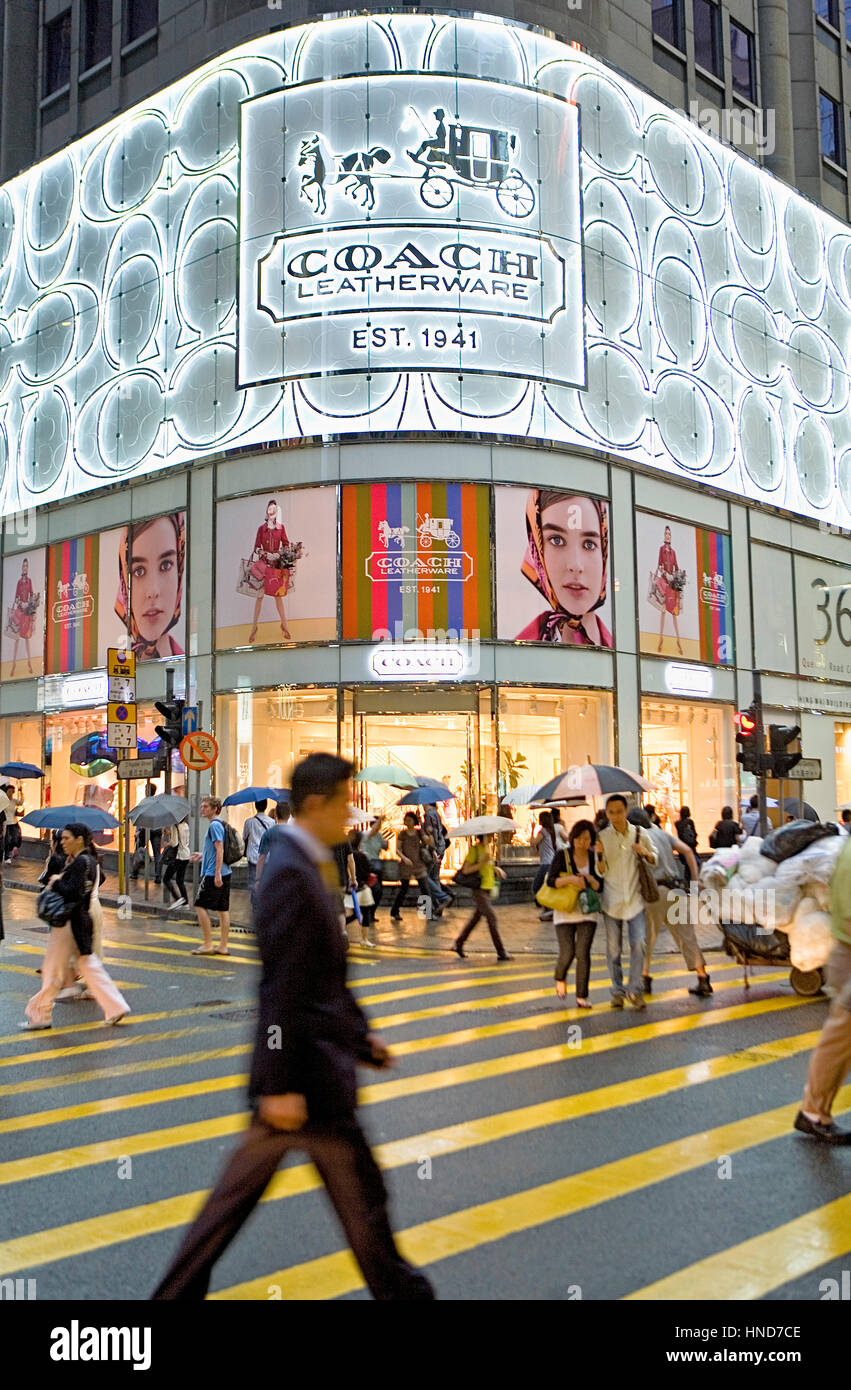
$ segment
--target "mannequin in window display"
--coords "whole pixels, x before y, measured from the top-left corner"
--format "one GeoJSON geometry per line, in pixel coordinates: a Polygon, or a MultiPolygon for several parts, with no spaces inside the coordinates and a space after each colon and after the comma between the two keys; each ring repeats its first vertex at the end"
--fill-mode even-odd
{"type": "Polygon", "coordinates": [[[248,641],[252,644],[256,639],[262,604],[266,596],[274,598],[280,620],[281,631],[285,640],[291,640],[291,635],[287,625],[283,599],[289,589],[291,577],[291,569],[283,564],[283,554],[290,545],[284,525],[281,520],[277,502],[273,499],[267,503],[264,523],[258,528],[254,543],[251,564],[252,573],[263,581],[263,590],[255,600],[252,627],[248,641]]]}
{"type": "Polygon", "coordinates": [[[182,594],[185,564],[185,525],[183,513],[175,512],[152,520],[124,528],[119,545],[119,585],[115,610],[130,635],[132,651],[142,660],[183,655],[183,649],[169,634],[181,619],[182,594]]]}
{"type": "Polygon", "coordinates": [[[666,526],[664,530],[664,539],[659,551],[656,575],[656,588],[663,605],[660,611],[659,641],[657,651],[661,652],[664,639],[664,630],[666,614],[671,614],[679,654],[683,653],[678,628],[677,618],[681,610],[681,591],[684,580],[684,573],[680,571],[676,554],[672,544],[672,535],[670,527],[666,526]]]}
{"type": "Polygon", "coordinates": [[[35,594],[29,574],[28,560],[23,559],[21,569],[21,576],[17,582],[14,599],[8,615],[8,634],[14,637],[12,664],[9,679],[14,678],[18,656],[19,641],[24,640],[28,674],[32,675],[30,640],[34,630],[35,616],[40,596],[35,594]]]}
{"type": "Polygon", "coordinates": [[[546,490],[532,489],[528,495],[526,509],[527,549],[520,571],[541,594],[550,606],[517,634],[517,640],[596,646],[612,648],[612,635],[595,612],[605,603],[608,560],[608,519],[605,505],[597,500],[546,490]]]}

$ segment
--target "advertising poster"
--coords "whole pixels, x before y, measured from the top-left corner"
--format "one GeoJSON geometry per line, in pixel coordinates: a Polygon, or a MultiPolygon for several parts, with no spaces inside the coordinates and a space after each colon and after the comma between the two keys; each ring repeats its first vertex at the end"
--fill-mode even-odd
{"type": "Polygon", "coordinates": [[[445,635],[491,637],[490,523],[488,487],[474,484],[398,483],[343,486],[342,521],[343,638],[381,641],[446,640],[445,635]]]}
{"type": "Polygon", "coordinates": [[[185,641],[185,512],[175,512],[129,524],[103,533],[53,545],[48,551],[47,672],[54,675],[89,670],[105,665],[107,648],[128,644],[141,661],[184,655],[185,641]]]}
{"type": "Polygon", "coordinates": [[[497,591],[497,636],[502,640],[547,642],[581,646],[613,647],[612,631],[608,504],[604,501],[550,489],[527,489],[507,486],[495,488],[497,591]]]}
{"type": "MultiPolygon", "coordinates": [[[[800,675],[845,681],[851,679],[851,569],[818,559],[797,555],[794,559],[798,668],[800,675]]],[[[787,597],[787,615],[791,605],[791,593],[787,597]]]]}
{"type": "Polygon", "coordinates": [[[219,503],[217,511],[216,589],[216,646],[220,649],[251,645],[337,640],[337,489],[333,486],[315,488],[289,489],[219,503]]]}
{"type": "Polygon", "coordinates": [[[639,644],[641,653],[686,658],[708,663],[733,664],[731,561],[730,541],[727,535],[641,512],[636,514],[638,589],[639,644]]]}
{"type": "Polygon", "coordinates": [[[0,641],[0,681],[42,676],[44,671],[45,611],[45,579],[46,553],[44,548],[7,556],[3,563],[3,626],[0,641]]]}

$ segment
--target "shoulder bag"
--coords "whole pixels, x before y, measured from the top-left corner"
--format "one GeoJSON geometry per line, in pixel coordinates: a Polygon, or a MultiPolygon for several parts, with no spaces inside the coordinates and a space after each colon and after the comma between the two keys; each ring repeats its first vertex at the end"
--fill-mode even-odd
{"type": "MultiPolygon", "coordinates": [[[[644,857],[636,856],[640,894],[645,903],[653,903],[658,901],[660,896],[656,880],[644,857]]],[[[636,825],[635,830],[635,844],[640,843],[640,831],[636,825]]]]}
{"type": "MultiPolygon", "coordinates": [[[[559,888],[548,881],[550,873],[536,896],[537,903],[544,908],[569,914],[576,911],[580,891],[574,884],[559,888]]],[[[560,857],[564,860],[564,869],[553,876],[558,877],[561,872],[569,872],[572,867],[569,863],[566,851],[558,850],[554,862],[560,857]]]]}
{"type": "Polygon", "coordinates": [[[37,916],[52,927],[58,927],[64,925],[70,916],[71,909],[67,904],[63,896],[52,888],[46,888],[38,895],[37,906],[37,916]]]}

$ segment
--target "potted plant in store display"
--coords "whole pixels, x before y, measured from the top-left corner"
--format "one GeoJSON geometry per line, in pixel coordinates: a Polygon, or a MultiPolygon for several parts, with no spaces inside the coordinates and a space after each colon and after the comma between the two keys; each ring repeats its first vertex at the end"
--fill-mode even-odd
{"type": "Polygon", "coordinates": [[[506,791],[517,787],[528,770],[528,763],[524,754],[506,749],[502,749],[500,755],[500,759],[502,767],[499,780],[499,792],[501,796],[506,791]]]}

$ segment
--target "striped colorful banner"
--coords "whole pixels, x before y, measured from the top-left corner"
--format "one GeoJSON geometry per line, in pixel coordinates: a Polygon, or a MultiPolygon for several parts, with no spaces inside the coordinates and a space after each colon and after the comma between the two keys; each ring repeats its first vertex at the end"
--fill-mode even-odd
{"type": "Polygon", "coordinates": [[[98,615],[99,537],[90,536],[50,546],[48,553],[48,567],[46,613],[46,671],[50,674],[61,674],[92,669],[98,665],[98,615]]]}
{"type": "Polygon", "coordinates": [[[698,593],[700,659],[707,662],[733,664],[732,600],[732,576],[730,540],[727,535],[697,528],[696,533],[696,554],[698,593]]]}
{"type": "Polygon", "coordinates": [[[425,640],[440,631],[491,637],[491,590],[489,490],[485,485],[434,483],[359,484],[344,486],[342,501],[343,638],[348,639],[387,640],[425,640]]]}

